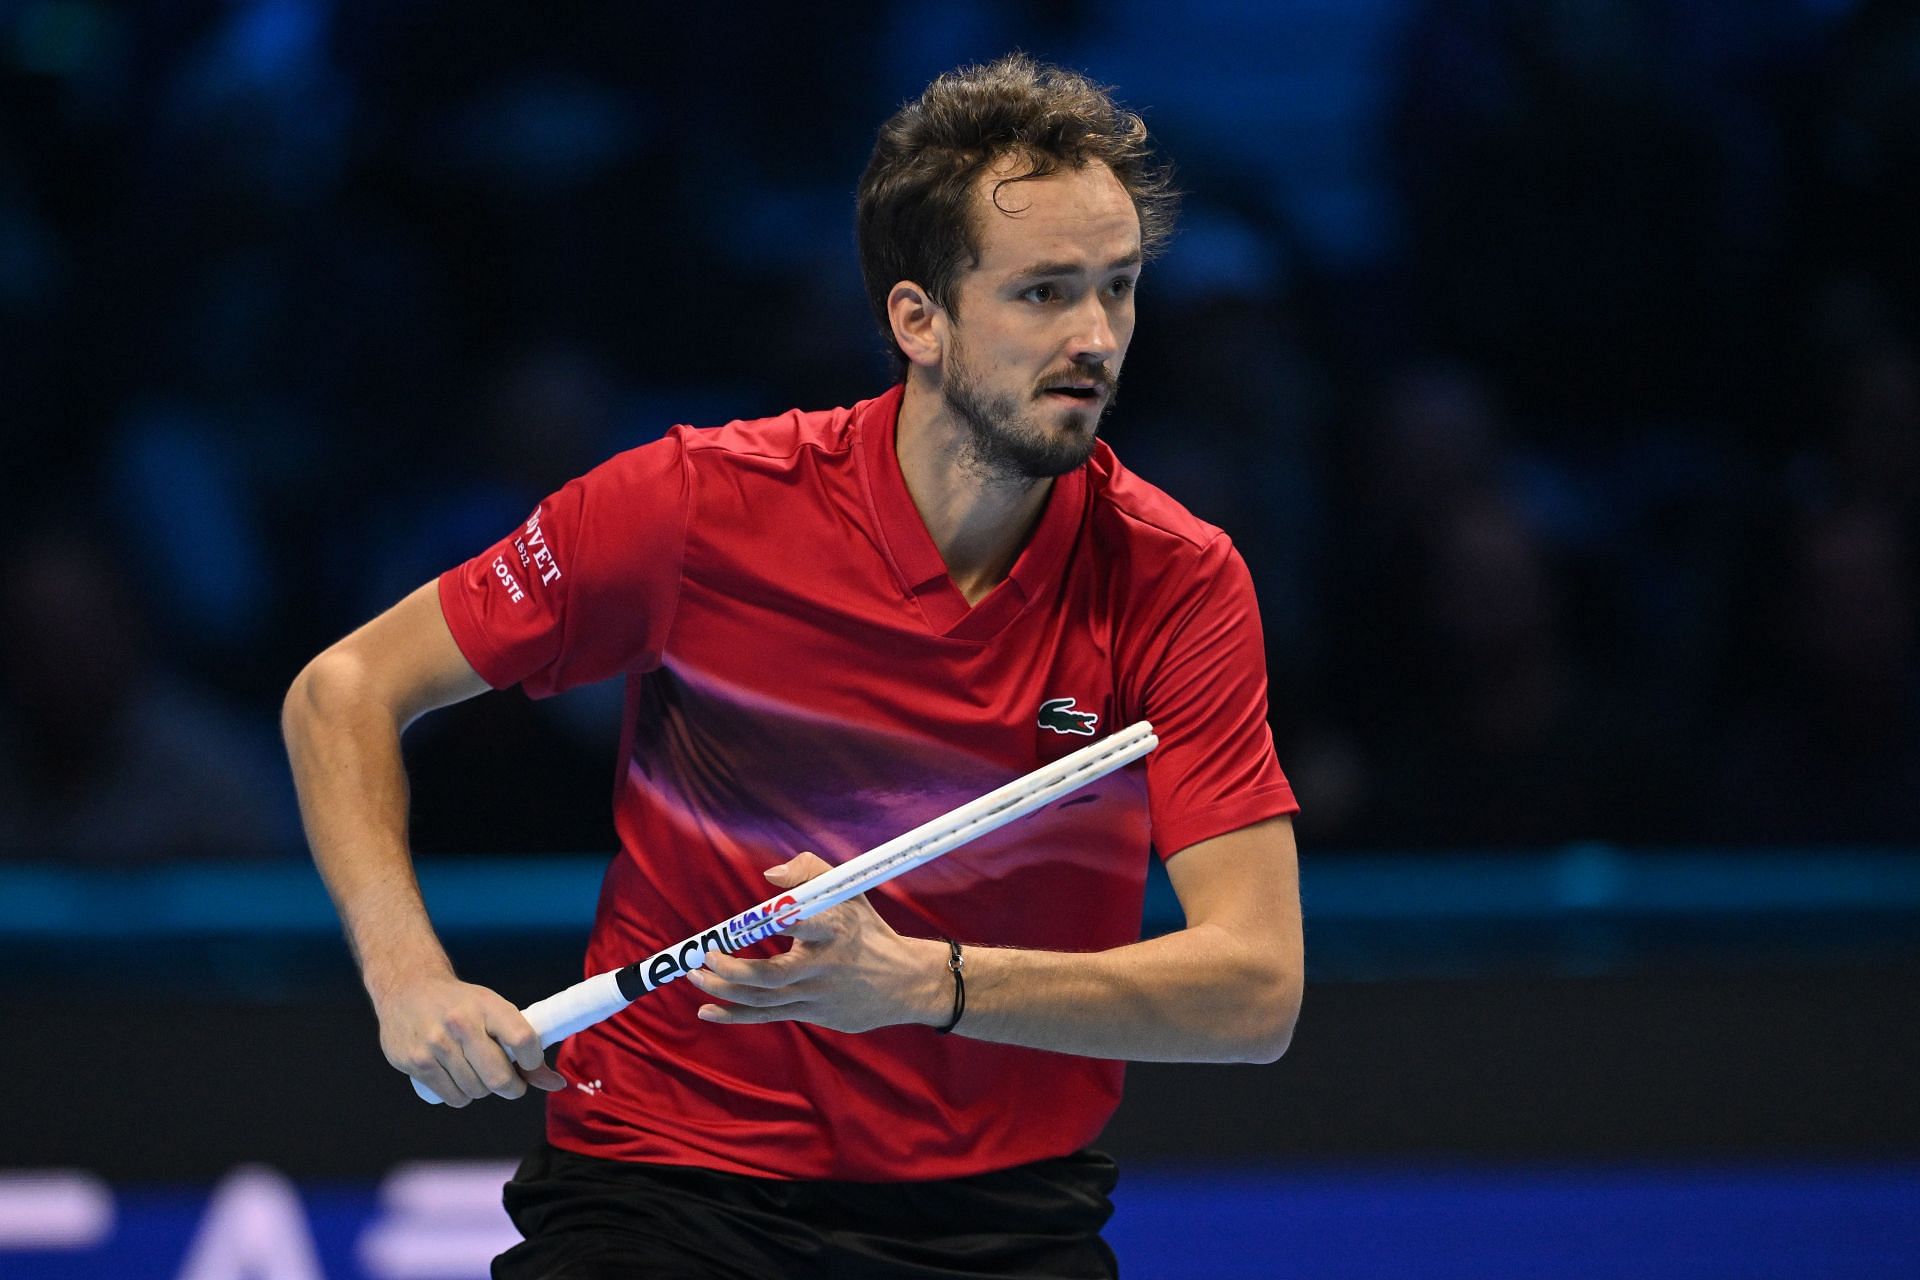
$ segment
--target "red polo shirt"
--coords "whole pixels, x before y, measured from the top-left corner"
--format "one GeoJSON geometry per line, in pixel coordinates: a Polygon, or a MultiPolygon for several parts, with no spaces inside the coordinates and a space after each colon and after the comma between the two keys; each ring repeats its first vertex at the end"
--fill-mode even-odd
{"type": "MultiPolygon", "coordinates": [[[[971,608],[955,586],[906,489],[894,451],[901,388],[853,407],[702,429],[683,428],[612,459],[544,501],[521,529],[439,580],[441,605],[461,651],[490,684],[542,695],[619,674],[628,681],[614,817],[622,846],[608,867],[584,970],[613,969],[729,917],[768,895],[762,869],[809,849],[835,864],[1139,718],[1152,720],[1162,745],[1143,762],[872,892],[873,906],[902,934],[1071,952],[1112,948],[1138,939],[1148,860],[1297,807],[1272,751],[1261,631],[1249,576],[1226,536],[1123,468],[1102,442],[1086,466],[1055,481],[1041,518],[1007,579],[971,608]],[[1091,736],[1041,725],[1041,704],[1065,698],[1096,717],[1091,736]]],[[[961,1176],[1068,1153],[1096,1138],[1120,1097],[1121,1063],[980,1042],[906,1025],[852,1036],[798,1023],[716,1027],[694,1017],[704,994],[680,981],[564,1043],[557,1064],[577,1085],[548,1099],[549,1139],[579,1153],[780,1177],[891,1180],[961,1176]]],[[[774,940],[742,954],[774,954],[788,944],[774,940]]]]}

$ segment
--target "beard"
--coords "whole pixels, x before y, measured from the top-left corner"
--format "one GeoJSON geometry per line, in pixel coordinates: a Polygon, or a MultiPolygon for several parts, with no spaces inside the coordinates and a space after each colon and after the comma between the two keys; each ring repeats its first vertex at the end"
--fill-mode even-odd
{"type": "Polygon", "coordinates": [[[941,386],[944,403],[967,427],[968,436],[963,448],[962,465],[992,482],[1024,486],[1036,480],[1049,479],[1069,473],[1088,461],[1100,421],[1114,402],[1117,386],[1105,371],[1080,368],[1048,379],[1050,383],[1069,376],[1095,379],[1107,391],[1102,401],[1082,409],[1065,411],[1060,428],[1050,432],[1036,420],[1042,411],[1052,408],[1043,403],[1044,392],[1037,388],[1027,394],[1024,404],[1014,393],[984,393],[956,347],[949,355],[941,386]]]}

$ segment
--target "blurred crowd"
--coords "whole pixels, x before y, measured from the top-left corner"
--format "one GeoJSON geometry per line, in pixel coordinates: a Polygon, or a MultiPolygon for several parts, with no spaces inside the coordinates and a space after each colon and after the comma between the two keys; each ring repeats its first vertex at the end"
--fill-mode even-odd
{"type": "MultiPolygon", "coordinates": [[[[301,838],[274,722],[281,693],[308,656],[415,586],[492,542],[565,479],[666,429],[865,399],[889,376],[851,251],[851,193],[877,121],[937,70],[1020,46],[1112,81],[1160,133],[1186,189],[1185,236],[1149,274],[1111,439],[1124,461],[1236,537],[1261,588],[1279,753],[1302,798],[1305,848],[1532,847],[1595,839],[1647,844],[1885,844],[1920,840],[1920,8],[1903,2],[1355,0],[1381,36],[1357,68],[1373,216],[1337,254],[1314,232],[1293,158],[1315,138],[1248,119],[1312,121],[1316,90],[1288,80],[1298,111],[1256,103],[1295,8],[1327,30],[1328,5],[1280,5],[1250,38],[1234,31],[1247,6],[1203,3],[1184,21],[1214,33],[1214,56],[1154,73],[1156,5],[962,6],[937,21],[906,3],[731,8],[708,16],[647,6],[289,0],[113,5],[96,0],[0,0],[0,488],[10,525],[0,637],[0,858],[99,861],[298,854],[301,838]]],[[[410,734],[417,847],[437,853],[608,849],[618,691],[592,689],[541,704],[499,693],[427,719],[410,734]]]]}

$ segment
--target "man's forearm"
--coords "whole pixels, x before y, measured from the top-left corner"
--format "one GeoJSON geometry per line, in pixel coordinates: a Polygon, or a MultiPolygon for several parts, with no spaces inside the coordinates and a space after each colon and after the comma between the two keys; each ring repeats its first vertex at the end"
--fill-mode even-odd
{"type": "MultiPolygon", "coordinates": [[[[965,946],[966,1012],[954,1033],[978,1039],[1082,1055],[1142,1061],[1274,1061],[1286,1050],[1300,1007],[1304,976],[1216,927],[1201,925],[1105,952],[1083,954],[965,946]]],[[[937,1024],[945,1024],[951,1008],[938,1011],[937,1024]]]]}
{"type": "Polygon", "coordinates": [[[544,1065],[538,1033],[512,1003],[484,987],[459,981],[432,930],[419,891],[406,838],[408,793],[399,735],[413,717],[482,692],[487,685],[463,658],[443,619],[435,583],[429,582],[315,659],[297,676],[283,704],[282,724],[312,854],[338,909],[380,1022],[380,1047],[388,1062],[435,1096],[457,1107],[489,1094],[519,1098],[530,1086],[549,1091],[565,1087],[564,1079],[544,1065]]]}
{"type": "Polygon", "coordinates": [[[407,786],[400,746],[400,728],[391,712],[366,693],[359,670],[350,658],[322,655],[295,681],[283,707],[283,727],[310,847],[338,911],[369,991],[376,994],[405,977],[452,971],[427,917],[406,844],[407,786]]]}
{"type": "MultiPolygon", "coordinates": [[[[1106,951],[1074,953],[964,946],[966,1006],[955,1035],[1087,1056],[1150,1061],[1273,1061],[1288,1047],[1301,1004],[1304,965],[1295,854],[1289,821],[1278,817],[1190,846],[1168,865],[1189,924],[1175,933],[1106,951]]],[[[791,927],[793,946],[786,954],[758,960],[713,953],[687,979],[718,1002],[698,1008],[702,1020],[731,1026],[795,1019],[850,1033],[906,1022],[942,1027],[951,1019],[954,990],[946,941],[900,935],[861,896],[791,927]]],[[[804,853],[766,872],[771,883],[790,888],[830,869],[816,854],[804,853]]]]}

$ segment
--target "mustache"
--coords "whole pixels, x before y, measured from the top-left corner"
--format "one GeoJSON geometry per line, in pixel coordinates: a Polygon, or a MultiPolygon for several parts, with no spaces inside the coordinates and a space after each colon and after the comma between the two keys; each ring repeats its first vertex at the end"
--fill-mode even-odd
{"type": "Polygon", "coordinates": [[[1076,366],[1046,376],[1037,383],[1035,395],[1043,394],[1049,388],[1065,383],[1089,382],[1112,395],[1117,386],[1117,378],[1105,365],[1095,366],[1076,366]]]}

